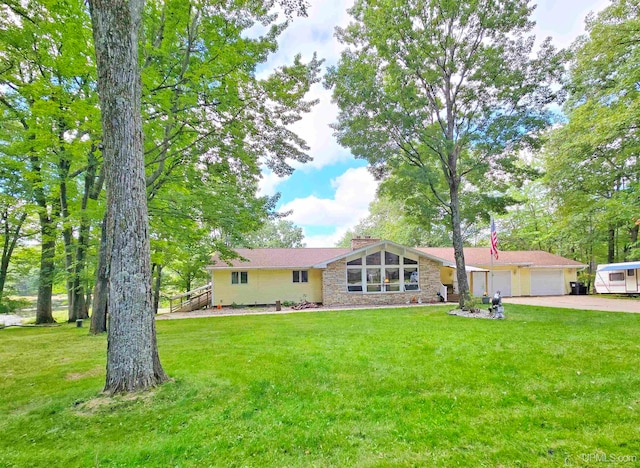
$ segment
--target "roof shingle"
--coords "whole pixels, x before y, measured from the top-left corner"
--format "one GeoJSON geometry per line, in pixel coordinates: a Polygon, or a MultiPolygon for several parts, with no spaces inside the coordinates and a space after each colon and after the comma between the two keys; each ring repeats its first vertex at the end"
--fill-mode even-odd
{"type": "Polygon", "coordinates": [[[229,265],[225,262],[220,260],[217,255],[212,258],[212,268],[309,268],[314,265],[352,251],[348,248],[264,248],[248,249],[242,248],[234,250],[240,255],[248,261],[237,259],[230,261],[231,265],[229,265]]]}
{"type": "MultiPolygon", "coordinates": [[[[498,260],[493,261],[493,266],[501,266],[514,265],[544,267],[560,266],[565,267],[580,267],[587,266],[582,263],[543,251],[535,250],[533,251],[500,251],[498,260]]],[[[491,265],[491,256],[489,247],[464,247],[465,263],[472,266],[485,267],[491,265]]],[[[430,247],[416,249],[443,259],[455,264],[454,251],[452,247],[430,247]]]]}

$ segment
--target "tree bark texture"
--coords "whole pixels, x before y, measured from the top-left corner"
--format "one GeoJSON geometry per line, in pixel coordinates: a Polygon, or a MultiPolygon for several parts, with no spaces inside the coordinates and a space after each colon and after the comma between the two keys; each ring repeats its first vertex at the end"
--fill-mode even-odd
{"type": "Polygon", "coordinates": [[[143,0],[90,0],[90,4],[98,74],[98,90],[101,106],[107,198],[107,219],[106,228],[108,271],[108,301],[110,318],[108,334],[106,392],[111,394],[149,389],[167,379],[157,354],[150,274],[151,270],[141,115],[141,85],[138,61],[138,40],[143,4],[143,0]]]}
{"type": "Polygon", "coordinates": [[[159,305],[162,274],[163,265],[159,264],[156,264],[156,271],[153,301],[154,313],[157,314],[158,312],[159,305]]]}
{"type": "Polygon", "coordinates": [[[63,226],[62,230],[64,246],[68,306],[68,322],[75,322],[78,317],[76,316],[73,305],[74,299],[73,293],[74,289],[74,278],[73,233],[69,218],[69,211],[68,207],[66,179],[68,175],[68,164],[65,162],[60,162],[61,181],[59,185],[60,197],[60,207],[63,226]]]}
{"type": "Polygon", "coordinates": [[[36,311],[36,324],[54,323],[55,321],[52,315],[52,290],[53,278],[55,267],[55,227],[49,216],[41,211],[40,215],[41,239],[41,260],[38,287],[38,293],[36,311]]]}
{"type": "Polygon", "coordinates": [[[106,215],[102,222],[101,233],[101,238],[97,270],[97,275],[94,289],[90,331],[93,334],[103,333],[107,331],[108,295],[108,277],[107,254],[106,223],[106,215]]]}
{"type": "Polygon", "coordinates": [[[459,295],[459,304],[460,308],[464,308],[467,304],[470,298],[469,294],[469,286],[466,273],[466,267],[463,249],[463,240],[460,223],[459,194],[459,187],[456,180],[450,180],[450,209],[452,225],[452,242],[454,250],[454,254],[456,265],[456,271],[459,295]]]}
{"type": "Polygon", "coordinates": [[[610,227],[608,230],[608,240],[607,263],[615,263],[615,255],[616,231],[615,227],[610,227]]]}

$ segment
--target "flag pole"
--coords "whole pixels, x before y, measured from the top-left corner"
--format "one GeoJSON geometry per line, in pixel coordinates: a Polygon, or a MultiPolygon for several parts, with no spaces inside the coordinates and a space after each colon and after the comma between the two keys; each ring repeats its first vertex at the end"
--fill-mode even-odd
{"type": "Polygon", "coordinates": [[[493,230],[494,224],[493,215],[491,215],[490,218],[491,233],[490,236],[490,254],[491,260],[490,269],[489,296],[489,297],[493,297],[494,293],[493,286],[494,275],[493,271],[494,265],[494,256],[492,238],[493,234],[493,230]]]}

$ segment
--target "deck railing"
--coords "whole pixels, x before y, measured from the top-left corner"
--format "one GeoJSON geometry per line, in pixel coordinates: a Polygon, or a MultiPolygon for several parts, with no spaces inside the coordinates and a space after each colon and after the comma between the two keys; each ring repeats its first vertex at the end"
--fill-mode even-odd
{"type": "Polygon", "coordinates": [[[178,312],[191,311],[205,308],[210,305],[212,289],[210,282],[208,284],[184,293],[174,296],[170,298],[170,312],[178,312]]]}

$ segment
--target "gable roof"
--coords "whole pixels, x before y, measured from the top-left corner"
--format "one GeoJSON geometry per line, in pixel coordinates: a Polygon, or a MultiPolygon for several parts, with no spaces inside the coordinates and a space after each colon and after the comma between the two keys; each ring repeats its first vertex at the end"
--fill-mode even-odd
{"type": "Polygon", "coordinates": [[[226,262],[221,260],[217,255],[212,258],[212,265],[207,266],[207,269],[249,269],[306,268],[310,268],[314,265],[329,259],[343,254],[353,252],[348,248],[259,248],[253,249],[241,248],[235,250],[242,258],[229,261],[230,265],[226,262]],[[242,261],[243,257],[247,261],[242,261]]]}
{"type": "MultiPolygon", "coordinates": [[[[522,266],[542,268],[578,268],[588,266],[579,262],[546,252],[537,250],[530,251],[500,251],[498,260],[493,261],[493,266],[522,266]]],[[[486,267],[491,265],[491,256],[489,247],[464,247],[465,264],[481,267],[486,267]]],[[[452,247],[431,247],[429,248],[417,248],[419,250],[444,259],[455,264],[454,251],[452,247]]]]}
{"type": "Polygon", "coordinates": [[[318,263],[319,264],[314,265],[315,268],[325,268],[329,264],[343,259],[350,256],[368,252],[369,251],[376,251],[381,249],[385,250],[390,246],[394,249],[412,253],[414,256],[425,257],[440,263],[447,264],[449,262],[442,258],[416,248],[407,247],[392,241],[385,240],[381,240],[353,250],[349,249],[344,253],[337,256],[318,263]]]}
{"type": "MultiPolygon", "coordinates": [[[[348,248],[263,248],[249,249],[243,248],[234,250],[245,260],[237,259],[232,260],[228,263],[221,260],[217,255],[212,258],[212,264],[205,268],[212,270],[251,269],[295,269],[324,268],[329,264],[355,254],[364,253],[369,250],[385,249],[389,246],[409,252],[415,255],[426,257],[441,263],[445,266],[456,267],[453,247],[426,247],[413,248],[404,246],[391,241],[382,240],[362,247],[355,250],[348,248]]],[[[543,251],[500,251],[498,260],[494,260],[493,266],[521,266],[541,268],[577,268],[586,267],[585,264],[543,251]]],[[[488,247],[464,247],[465,261],[469,271],[475,267],[481,269],[491,265],[491,257],[488,247]]]]}

